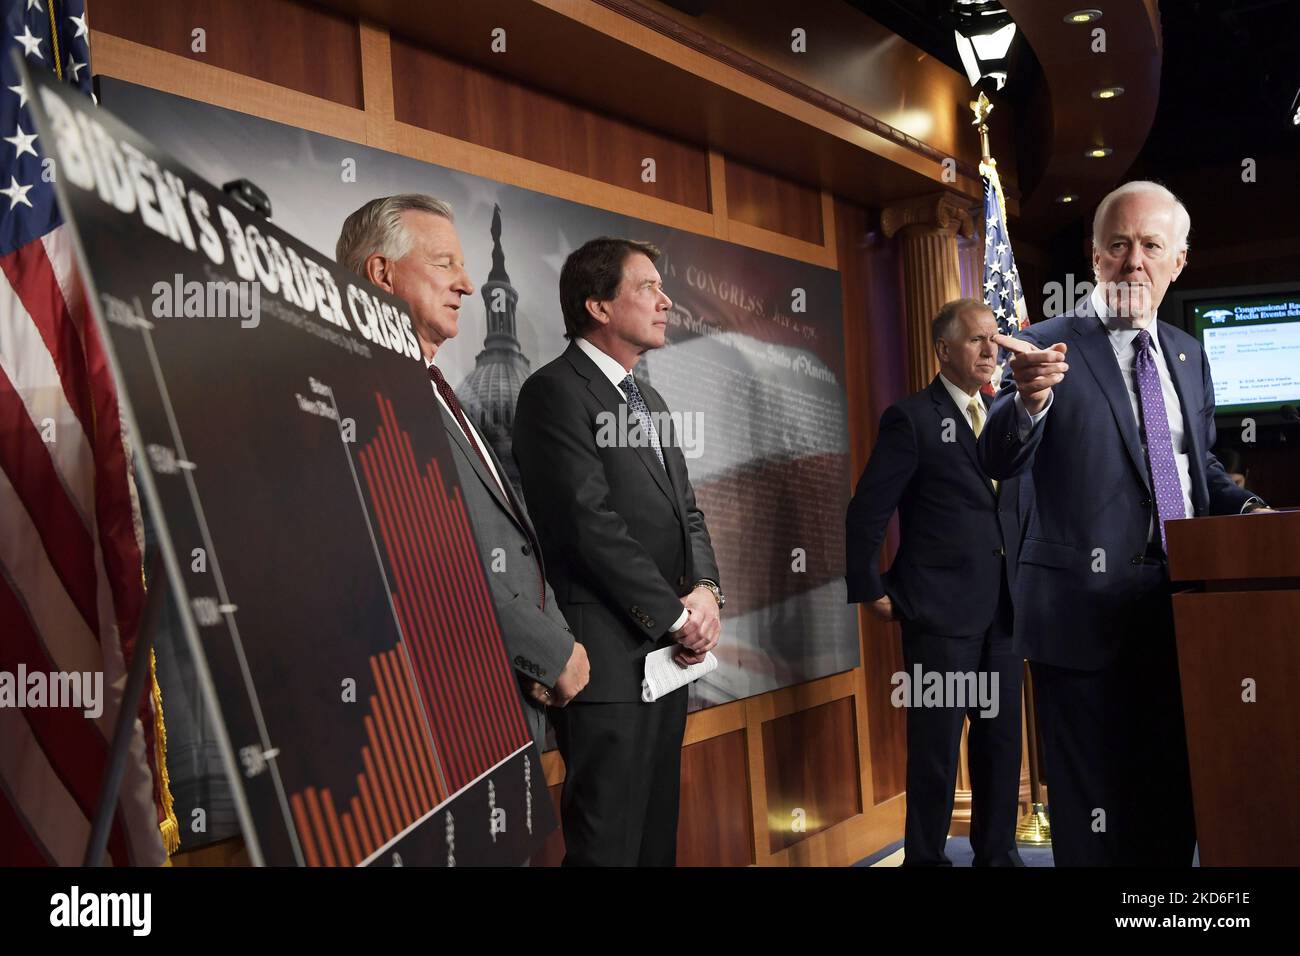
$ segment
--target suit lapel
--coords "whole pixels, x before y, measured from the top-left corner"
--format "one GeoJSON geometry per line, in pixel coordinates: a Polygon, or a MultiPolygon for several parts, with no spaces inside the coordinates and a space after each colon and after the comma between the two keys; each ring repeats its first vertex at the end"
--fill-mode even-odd
{"type": "MultiPolygon", "coordinates": [[[[565,354],[575,370],[586,379],[588,388],[606,410],[618,418],[620,405],[626,407],[626,414],[629,424],[636,419],[631,407],[624,399],[620,391],[575,343],[571,343],[565,354]]],[[[652,448],[646,443],[633,449],[662,492],[677,507],[676,498],[664,466],[659,461],[652,448]]],[[[651,400],[646,398],[648,408],[651,400]]]]}
{"type": "MultiPolygon", "coordinates": [[[[449,438],[468,462],[479,479],[501,507],[518,522],[519,520],[510,502],[503,494],[501,488],[475,452],[455,419],[435,396],[435,401],[440,412],[444,426],[449,438]]],[[[483,450],[485,455],[492,455],[490,447],[484,445],[483,450]]],[[[504,472],[498,471],[503,475],[504,482],[504,472]]]]}
{"type": "Polygon", "coordinates": [[[1193,406],[1189,401],[1189,396],[1199,396],[1199,362],[1195,376],[1189,367],[1184,353],[1177,350],[1166,328],[1161,328],[1157,336],[1162,354],[1179,398],[1190,464],[1193,504],[1195,512],[1202,513],[1208,510],[1208,490],[1203,500],[1200,491],[1207,487],[1204,472],[1205,458],[1205,449],[1200,447],[1200,436],[1193,406]]]}
{"type": "Polygon", "coordinates": [[[943,420],[955,417],[957,441],[970,459],[977,473],[990,494],[996,497],[996,493],[989,478],[985,475],[979,461],[975,435],[968,422],[964,409],[958,408],[937,374],[928,388],[942,427],[943,420]]]}
{"type": "Polygon", "coordinates": [[[1142,481],[1150,488],[1150,480],[1132,407],[1114,351],[1102,322],[1094,315],[1081,313],[1075,317],[1073,325],[1077,335],[1072,348],[1081,355],[1098,383],[1116,421],[1129,456],[1142,481]]]}

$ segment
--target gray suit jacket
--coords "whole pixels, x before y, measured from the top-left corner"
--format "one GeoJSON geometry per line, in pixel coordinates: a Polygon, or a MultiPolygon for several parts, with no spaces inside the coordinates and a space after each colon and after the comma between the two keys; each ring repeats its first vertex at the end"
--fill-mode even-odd
{"type": "Polygon", "coordinates": [[[574,638],[545,577],[541,549],[523,501],[511,489],[503,467],[487,443],[481,447],[503,479],[510,501],[503,497],[500,487],[480,461],[455,420],[434,397],[448,437],[478,550],[485,569],[504,644],[518,680],[525,717],[540,752],[545,742],[546,711],[524,691],[533,679],[551,688],[573,652],[574,638]]]}

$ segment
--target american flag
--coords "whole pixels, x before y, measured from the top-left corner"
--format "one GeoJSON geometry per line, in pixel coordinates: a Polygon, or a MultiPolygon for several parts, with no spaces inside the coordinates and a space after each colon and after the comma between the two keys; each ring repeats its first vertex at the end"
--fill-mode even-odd
{"type": "MultiPolygon", "coordinates": [[[[980,164],[984,200],[985,238],[983,300],[993,310],[1000,332],[1010,336],[1028,325],[1027,311],[1022,289],[1009,238],[1002,188],[995,164],[991,161],[980,164]]],[[[1006,357],[1005,350],[1000,349],[998,365],[991,386],[992,391],[997,389],[1006,357]]]]}
{"type": "MultiPolygon", "coordinates": [[[[144,602],[141,525],[122,423],[102,343],[88,314],[69,236],[56,206],[51,165],[44,162],[27,103],[29,96],[10,57],[20,49],[30,69],[45,69],[90,94],[89,37],[84,0],[0,0],[3,17],[0,57],[0,399],[0,682],[8,675],[12,691],[23,672],[30,687],[33,674],[102,673],[102,711],[96,719],[73,707],[0,705],[0,865],[80,865],[85,852],[144,602]]],[[[127,769],[109,836],[106,863],[161,865],[176,834],[164,781],[157,691],[152,680],[145,700],[127,702],[142,717],[134,722],[127,769]]]]}

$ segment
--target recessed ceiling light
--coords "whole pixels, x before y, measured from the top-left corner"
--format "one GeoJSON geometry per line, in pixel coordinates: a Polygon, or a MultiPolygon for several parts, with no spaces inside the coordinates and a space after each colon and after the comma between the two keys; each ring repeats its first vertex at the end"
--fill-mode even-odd
{"type": "Polygon", "coordinates": [[[1109,156],[1113,153],[1113,149],[1108,147],[1098,147],[1085,150],[1085,156],[1089,158],[1104,158],[1109,156]]]}
{"type": "Polygon", "coordinates": [[[1113,86],[1094,90],[1091,94],[1093,98],[1103,100],[1113,99],[1124,94],[1124,88],[1121,86],[1113,86]]]}
{"type": "Polygon", "coordinates": [[[1056,202],[1063,204],[1069,204],[1077,200],[1077,194],[1067,193],[1056,197],[1056,202]]]}
{"type": "Polygon", "coordinates": [[[1101,18],[1103,14],[1101,10],[1093,8],[1078,10],[1068,14],[1064,17],[1064,21],[1069,24],[1082,24],[1092,22],[1101,18]]]}

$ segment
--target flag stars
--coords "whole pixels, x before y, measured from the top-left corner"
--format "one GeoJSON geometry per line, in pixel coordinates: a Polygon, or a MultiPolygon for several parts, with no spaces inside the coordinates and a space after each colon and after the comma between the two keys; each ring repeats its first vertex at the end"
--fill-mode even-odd
{"type": "Polygon", "coordinates": [[[74,35],[74,39],[83,37],[87,37],[87,43],[89,43],[87,19],[84,14],[80,17],[72,16],[68,18],[76,27],[76,31],[74,35]]]}
{"type": "Polygon", "coordinates": [[[14,145],[16,149],[16,153],[15,160],[20,157],[25,153],[29,153],[34,156],[38,155],[32,145],[38,138],[36,134],[27,134],[22,130],[20,122],[17,126],[15,135],[11,137],[5,137],[4,140],[14,145]]]}
{"type": "Polygon", "coordinates": [[[68,61],[67,70],[73,82],[79,81],[79,71],[86,66],[86,64],[77,62],[74,58],[70,56],[68,61]]]}
{"type": "Polygon", "coordinates": [[[1006,251],[1007,247],[1006,243],[1000,242],[995,246],[995,251],[998,256],[1001,256],[1006,251]]]}
{"type": "Polygon", "coordinates": [[[992,276],[988,280],[984,285],[984,289],[987,291],[994,291],[997,285],[996,282],[992,276]]]}
{"type": "Polygon", "coordinates": [[[16,178],[11,176],[11,183],[9,187],[4,189],[0,189],[0,193],[9,198],[11,210],[20,203],[27,205],[29,208],[33,208],[26,194],[34,187],[31,185],[21,185],[17,183],[16,178]]]}
{"type": "Polygon", "coordinates": [[[25,55],[29,57],[33,55],[38,59],[43,60],[43,55],[40,50],[40,39],[31,34],[29,27],[25,25],[24,30],[22,35],[16,35],[14,38],[17,43],[23,46],[25,55]]]}
{"type": "Polygon", "coordinates": [[[21,82],[17,85],[8,87],[9,90],[17,94],[20,100],[19,107],[22,108],[26,105],[28,95],[25,86],[21,82]]]}
{"type": "Polygon", "coordinates": [[[40,0],[27,0],[27,5],[26,10],[30,11],[34,9],[44,12],[44,9],[41,5],[40,0]]]}

